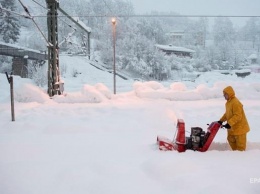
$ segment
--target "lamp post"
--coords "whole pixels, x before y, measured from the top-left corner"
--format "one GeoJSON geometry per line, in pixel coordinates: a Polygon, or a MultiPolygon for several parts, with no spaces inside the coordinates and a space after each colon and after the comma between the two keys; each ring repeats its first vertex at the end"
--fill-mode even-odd
{"type": "Polygon", "coordinates": [[[116,63],[115,54],[115,50],[116,34],[116,19],[114,18],[112,18],[113,32],[113,84],[114,94],[116,94],[116,70],[115,61],[116,63]]]}

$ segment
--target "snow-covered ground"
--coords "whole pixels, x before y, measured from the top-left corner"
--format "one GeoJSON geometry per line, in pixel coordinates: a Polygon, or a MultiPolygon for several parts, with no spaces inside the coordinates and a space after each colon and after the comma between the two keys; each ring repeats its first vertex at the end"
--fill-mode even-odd
{"type": "Polygon", "coordinates": [[[113,96],[113,75],[89,65],[87,59],[80,57],[60,56],[60,62],[63,66],[62,76],[65,83],[65,95],[50,99],[44,90],[34,85],[31,80],[14,76],[15,106],[15,122],[11,121],[9,85],[4,74],[0,74],[0,181],[0,194],[7,194],[153,194],[217,193],[256,194],[260,193],[260,96],[260,74],[252,74],[245,78],[238,78],[234,75],[224,75],[217,73],[206,73],[202,75],[194,82],[136,82],[117,77],[117,94],[113,96]],[[159,151],[155,141],[158,134],[172,139],[176,128],[176,123],[179,118],[185,120],[186,130],[190,132],[190,127],[198,126],[206,130],[208,123],[218,120],[223,114],[225,101],[222,94],[222,89],[228,85],[233,86],[244,107],[251,129],[248,135],[248,148],[246,152],[232,152],[226,142],[226,130],[221,128],[216,136],[210,150],[204,153],[191,151],[180,153],[173,151],[159,151]],[[77,72],[76,77],[71,76],[77,72]]]}

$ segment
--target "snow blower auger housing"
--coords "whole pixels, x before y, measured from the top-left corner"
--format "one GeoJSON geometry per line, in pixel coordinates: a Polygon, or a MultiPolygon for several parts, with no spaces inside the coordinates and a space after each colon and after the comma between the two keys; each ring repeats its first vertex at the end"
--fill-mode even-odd
{"type": "Polygon", "coordinates": [[[203,129],[199,127],[192,127],[191,129],[191,133],[189,137],[185,137],[185,124],[183,120],[182,119],[178,119],[175,136],[173,140],[160,136],[157,136],[157,143],[159,147],[159,149],[164,151],[171,150],[176,150],[179,152],[185,152],[187,149],[197,151],[203,152],[207,151],[213,140],[218,131],[221,126],[222,125],[217,122],[213,122],[208,126],[207,131],[207,132],[203,131],[203,129]]]}

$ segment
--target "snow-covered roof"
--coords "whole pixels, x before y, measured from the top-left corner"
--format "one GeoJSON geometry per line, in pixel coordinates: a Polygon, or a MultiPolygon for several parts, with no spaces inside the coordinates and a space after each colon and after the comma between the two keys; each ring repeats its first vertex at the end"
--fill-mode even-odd
{"type": "Polygon", "coordinates": [[[167,51],[171,51],[184,52],[191,53],[195,53],[195,51],[193,50],[182,47],[179,47],[171,45],[162,45],[156,44],[155,46],[160,49],[167,51]]]}

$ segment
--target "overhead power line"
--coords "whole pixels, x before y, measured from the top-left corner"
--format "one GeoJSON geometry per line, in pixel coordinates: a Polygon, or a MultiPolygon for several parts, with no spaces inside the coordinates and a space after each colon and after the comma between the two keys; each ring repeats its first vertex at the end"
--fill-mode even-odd
{"type": "MultiPolygon", "coordinates": [[[[6,12],[17,16],[21,16],[27,19],[31,19],[30,18],[29,16],[18,13],[4,8],[0,6],[0,10],[6,12]]],[[[1,15],[1,17],[7,17],[9,16],[1,15]]]]}
{"type": "Polygon", "coordinates": [[[47,10],[49,10],[44,6],[42,5],[38,2],[34,0],[32,0],[32,1],[41,7],[47,10]]]}
{"type": "Polygon", "coordinates": [[[44,38],[46,42],[49,46],[53,46],[52,45],[48,40],[39,27],[35,21],[33,15],[32,17],[27,7],[23,4],[21,0],[18,0],[22,6],[29,17],[33,22],[37,28],[38,30],[44,38]]]}
{"type": "Polygon", "coordinates": [[[64,20],[59,17],[58,18],[59,20],[63,22],[68,26],[71,28],[73,28],[75,30],[77,29],[75,28],[70,24],[68,23],[64,20]]]}
{"type": "MultiPolygon", "coordinates": [[[[140,17],[149,18],[155,17],[160,18],[181,18],[188,18],[190,17],[197,18],[203,17],[214,18],[228,17],[233,18],[249,18],[253,17],[260,18],[260,15],[181,15],[163,14],[158,15],[156,14],[150,14],[152,15],[146,14],[141,14],[123,15],[125,14],[117,15],[110,15],[107,14],[103,15],[71,15],[71,17],[87,17],[91,18],[98,17],[104,18],[119,17],[128,17],[136,18],[140,17]]],[[[34,15],[31,17],[47,17],[49,16],[43,15],[34,15]]],[[[57,16],[60,17],[67,17],[65,16],[57,16]]]]}
{"type": "Polygon", "coordinates": [[[229,17],[236,18],[243,17],[247,18],[254,17],[260,17],[260,15],[247,15],[249,16],[241,15],[168,15],[170,14],[162,15],[150,15],[144,14],[146,15],[79,15],[75,17],[103,17],[107,18],[116,17],[144,17],[148,18],[153,17],[160,17],[158,18],[167,17],[179,18],[184,17],[210,17],[214,18],[223,17],[229,17]]]}

